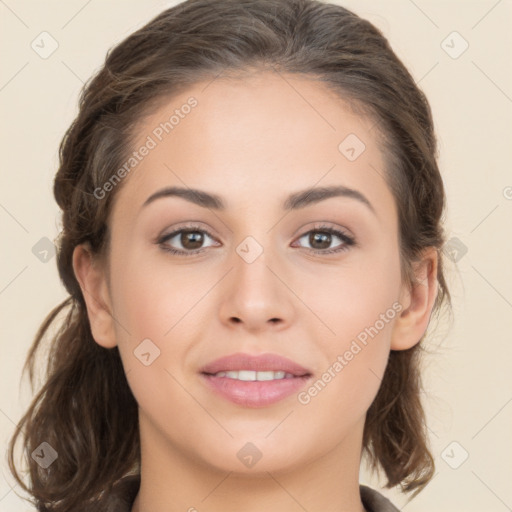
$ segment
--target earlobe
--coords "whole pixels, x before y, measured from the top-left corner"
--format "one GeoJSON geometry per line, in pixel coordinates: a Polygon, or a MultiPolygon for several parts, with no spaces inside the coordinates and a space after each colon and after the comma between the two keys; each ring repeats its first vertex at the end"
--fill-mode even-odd
{"type": "Polygon", "coordinates": [[[426,331],[428,326],[438,289],[437,274],[438,255],[436,247],[431,247],[424,251],[422,259],[414,265],[416,279],[418,282],[410,289],[403,288],[402,295],[407,297],[405,308],[400,314],[395,323],[392,334],[391,347],[392,350],[405,350],[410,348],[418,343],[426,331]]]}
{"type": "Polygon", "coordinates": [[[86,304],[89,321],[93,337],[98,344],[106,348],[112,348],[117,345],[112,314],[110,297],[107,285],[105,272],[101,265],[96,261],[88,244],[81,244],[75,247],[73,254],[73,269],[82,291],[83,296],[86,304]]]}

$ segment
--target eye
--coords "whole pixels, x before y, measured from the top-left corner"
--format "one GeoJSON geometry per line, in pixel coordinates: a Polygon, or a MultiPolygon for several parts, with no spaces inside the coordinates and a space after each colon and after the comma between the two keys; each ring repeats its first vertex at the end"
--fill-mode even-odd
{"type": "MultiPolygon", "coordinates": [[[[207,231],[197,226],[188,226],[173,231],[160,237],[156,242],[162,249],[173,254],[183,256],[192,256],[204,251],[209,247],[216,246],[215,242],[206,246],[202,246],[207,238],[215,240],[213,236],[207,231]]],[[[356,245],[354,238],[339,230],[329,226],[321,225],[303,235],[298,239],[299,241],[305,239],[312,247],[304,247],[311,252],[319,254],[325,254],[336,253],[347,250],[352,246],[356,245]],[[328,249],[337,237],[342,242],[333,248],[328,249]]]]}
{"type": "Polygon", "coordinates": [[[355,240],[344,232],[328,226],[319,226],[301,236],[298,240],[306,239],[306,241],[313,247],[307,248],[312,252],[320,254],[326,254],[335,253],[348,250],[350,246],[355,246],[355,240]],[[342,242],[333,248],[328,249],[336,238],[340,239],[342,242]]]}
{"type": "Polygon", "coordinates": [[[186,256],[190,256],[201,252],[205,249],[213,244],[203,247],[206,237],[213,239],[213,237],[206,231],[196,226],[192,226],[185,228],[181,228],[163,236],[158,239],[157,243],[162,249],[171,253],[186,256]],[[178,244],[178,248],[173,247],[170,243],[178,244]]]}

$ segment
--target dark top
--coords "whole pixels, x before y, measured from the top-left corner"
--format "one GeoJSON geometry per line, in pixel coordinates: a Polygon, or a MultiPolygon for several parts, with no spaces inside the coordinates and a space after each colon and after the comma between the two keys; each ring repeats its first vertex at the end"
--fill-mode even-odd
{"type": "MultiPolygon", "coordinates": [[[[123,478],[115,485],[110,495],[106,496],[101,508],[95,507],[95,512],[130,512],[139,489],[140,485],[140,475],[131,475],[123,478]]],[[[367,512],[399,512],[399,509],[394,506],[389,500],[377,491],[364,485],[360,485],[360,490],[361,500],[367,512]]]]}

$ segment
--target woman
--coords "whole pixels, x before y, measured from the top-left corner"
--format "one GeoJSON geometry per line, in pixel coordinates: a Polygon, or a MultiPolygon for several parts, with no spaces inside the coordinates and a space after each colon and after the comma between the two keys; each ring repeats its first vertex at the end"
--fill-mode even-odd
{"type": "Polygon", "coordinates": [[[109,52],[104,66],[83,90],[79,114],[62,141],[54,191],[64,219],[58,254],[58,270],[71,297],[52,311],[39,330],[26,362],[31,369],[43,337],[62,310],[68,314],[52,338],[47,381],[21,422],[10,446],[10,467],[39,510],[66,511],[274,510],[397,511],[378,491],[358,483],[361,458],[386,474],[387,484],[414,495],[425,487],[434,474],[434,462],[428,448],[418,367],[422,341],[431,317],[449,298],[442,265],[444,189],[436,161],[436,146],[429,103],[376,27],[342,7],[313,0],[189,0],[165,11],[109,52]],[[20,430],[32,480],[27,487],[18,475],[12,452],[20,430]]]}

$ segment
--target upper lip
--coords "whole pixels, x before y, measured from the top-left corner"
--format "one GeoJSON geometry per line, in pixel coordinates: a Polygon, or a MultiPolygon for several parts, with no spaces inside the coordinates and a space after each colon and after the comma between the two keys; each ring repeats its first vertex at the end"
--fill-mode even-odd
{"type": "Polygon", "coordinates": [[[298,376],[303,376],[312,374],[307,369],[287,358],[279,355],[270,353],[258,355],[257,356],[243,353],[236,353],[234,354],[220,358],[205,365],[201,370],[202,373],[213,374],[223,371],[236,371],[241,370],[264,371],[283,371],[298,376]]]}

